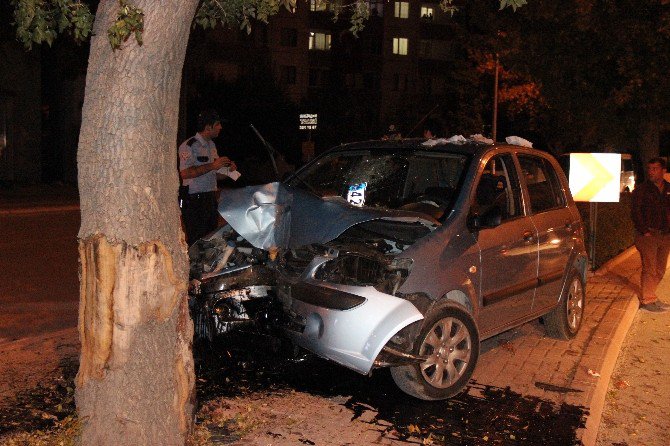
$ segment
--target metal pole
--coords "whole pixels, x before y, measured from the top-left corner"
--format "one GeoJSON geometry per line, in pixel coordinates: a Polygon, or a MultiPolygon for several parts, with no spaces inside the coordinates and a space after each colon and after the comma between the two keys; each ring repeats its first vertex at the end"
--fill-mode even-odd
{"type": "Polygon", "coordinates": [[[494,85],[493,115],[492,130],[492,138],[495,144],[497,140],[497,125],[498,103],[498,94],[499,72],[499,61],[498,52],[495,55],[495,62],[494,85]]]}
{"type": "Polygon", "coordinates": [[[589,220],[590,224],[590,237],[589,235],[590,245],[589,254],[591,266],[591,271],[595,270],[596,251],[596,247],[597,209],[597,202],[590,202],[590,216],[589,220]]]}

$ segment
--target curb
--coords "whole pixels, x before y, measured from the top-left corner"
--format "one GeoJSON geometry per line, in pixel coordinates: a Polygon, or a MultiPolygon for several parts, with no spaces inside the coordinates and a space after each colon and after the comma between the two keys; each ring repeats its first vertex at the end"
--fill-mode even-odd
{"type": "Polygon", "coordinates": [[[606,262],[599,268],[591,274],[597,276],[602,276],[606,274],[612,270],[616,266],[626,261],[633,255],[638,251],[633,244],[632,246],[623,251],[615,257],[611,259],[606,262]]]}
{"type": "Polygon", "coordinates": [[[4,209],[0,209],[0,215],[21,215],[39,213],[55,212],[74,211],[78,211],[81,207],[78,205],[63,205],[61,206],[41,206],[22,208],[4,209]]]}

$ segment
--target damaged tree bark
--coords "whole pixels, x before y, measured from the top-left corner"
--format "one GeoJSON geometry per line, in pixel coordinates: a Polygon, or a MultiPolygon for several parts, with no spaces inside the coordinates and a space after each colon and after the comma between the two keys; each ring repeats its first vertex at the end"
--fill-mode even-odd
{"type": "Polygon", "coordinates": [[[85,445],[183,445],[191,429],[194,406],[194,372],[191,348],[192,330],[187,299],[188,262],[177,202],[178,181],[176,143],[181,75],[190,28],[199,0],[170,0],[158,3],[147,0],[133,1],[146,14],[142,47],[131,39],[114,53],[107,39],[107,29],[116,19],[118,0],[102,0],[99,5],[93,30],[78,155],[79,183],[82,224],[78,235],[81,273],[79,327],[82,348],[75,395],[78,413],[82,425],[81,442],[85,445]]]}
{"type": "Polygon", "coordinates": [[[177,437],[189,430],[193,406],[192,395],[194,374],[190,350],[192,334],[184,283],[174,276],[172,258],[161,243],[145,243],[135,248],[123,243],[111,244],[103,237],[98,235],[82,240],[79,247],[82,273],[79,326],[82,348],[80,368],[75,382],[78,389],[79,416],[89,424],[96,426],[94,439],[88,440],[84,444],[101,444],[100,437],[112,429],[125,438],[143,439],[140,444],[161,444],[162,436],[177,437]],[[96,394],[95,401],[88,402],[82,395],[84,391],[96,394]],[[122,396],[124,401],[120,407],[108,403],[122,396]],[[159,371],[147,381],[145,374],[159,371]]]}

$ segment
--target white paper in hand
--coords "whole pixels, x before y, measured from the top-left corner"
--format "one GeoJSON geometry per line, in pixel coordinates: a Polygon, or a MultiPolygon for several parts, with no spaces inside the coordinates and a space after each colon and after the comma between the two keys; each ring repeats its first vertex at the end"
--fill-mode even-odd
{"type": "Polygon", "coordinates": [[[226,175],[234,181],[237,181],[241,176],[241,175],[237,170],[233,170],[226,174],[226,175]]]}
{"type": "Polygon", "coordinates": [[[225,175],[232,179],[234,181],[238,181],[236,180],[240,178],[241,174],[236,170],[231,171],[229,166],[224,166],[217,170],[217,173],[220,174],[225,175]]]}

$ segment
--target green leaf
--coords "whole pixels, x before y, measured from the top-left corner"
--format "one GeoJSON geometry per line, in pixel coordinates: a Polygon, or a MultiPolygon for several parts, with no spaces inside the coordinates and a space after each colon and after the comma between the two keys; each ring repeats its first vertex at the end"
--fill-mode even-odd
{"type": "Polygon", "coordinates": [[[134,34],[137,44],[141,46],[143,42],[142,38],[144,19],[144,14],[142,10],[132,5],[126,0],[119,0],[120,8],[115,22],[108,30],[108,39],[114,51],[119,48],[123,42],[127,41],[130,36],[134,34]]]}
{"type": "Polygon", "coordinates": [[[32,48],[32,42],[52,44],[57,35],[67,32],[73,35],[76,40],[89,35],[92,27],[93,17],[87,5],[78,0],[10,0],[14,10],[14,22],[17,28],[16,34],[18,39],[22,42],[27,49],[32,48]]]}

